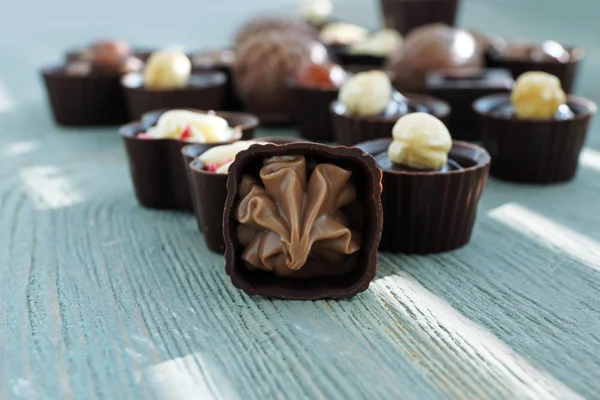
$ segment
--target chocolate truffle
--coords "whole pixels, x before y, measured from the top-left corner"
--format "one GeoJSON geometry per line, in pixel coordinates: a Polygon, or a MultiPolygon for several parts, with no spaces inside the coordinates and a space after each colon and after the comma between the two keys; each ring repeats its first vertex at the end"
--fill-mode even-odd
{"type": "Polygon", "coordinates": [[[483,62],[482,51],[477,41],[468,31],[451,27],[443,24],[432,24],[417,28],[407,35],[401,47],[391,56],[386,65],[386,69],[389,70],[395,87],[400,91],[421,92],[425,90],[425,77],[427,72],[438,69],[455,69],[481,66],[483,62]]]}
{"type": "Polygon", "coordinates": [[[92,74],[107,75],[120,75],[141,70],[143,65],[142,61],[132,55],[131,49],[126,42],[118,41],[99,41],[92,44],[75,59],[71,60],[66,66],[65,71],[68,75],[79,76],[83,76],[92,74]]]}
{"type": "Polygon", "coordinates": [[[234,285],[250,294],[291,299],[310,299],[351,297],[366,289],[376,273],[377,251],[382,225],[381,206],[381,173],[372,157],[357,149],[321,145],[313,143],[294,143],[285,145],[258,145],[239,153],[230,168],[230,177],[228,181],[228,195],[223,219],[226,248],[226,271],[230,276],[234,285]]]}
{"type": "Polygon", "coordinates": [[[238,94],[248,109],[260,118],[262,123],[285,123],[291,121],[291,106],[290,93],[285,84],[287,79],[294,77],[303,66],[312,63],[323,63],[328,61],[327,52],[323,45],[304,35],[296,34],[283,30],[278,32],[266,33],[244,41],[236,48],[236,58],[233,69],[234,81],[238,94]]]}
{"type": "Polygon", "coordinates": [[[271,15],[259,16],[250,20],[239,29],[236,34],[234,40],[236,51],[238,46],[242,45],[246,40],[250,40],[263,34],[269,34],[273,32],[283,31],[293,35],[308,36],[306,37],[315,38],[318,36],[316,29],[302,19],[284,16],[271,15]]]}

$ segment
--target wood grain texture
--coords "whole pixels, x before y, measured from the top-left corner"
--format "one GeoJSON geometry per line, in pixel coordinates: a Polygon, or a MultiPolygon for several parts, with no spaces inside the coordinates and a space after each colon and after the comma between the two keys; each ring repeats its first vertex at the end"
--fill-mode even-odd
{"type": "MultiPolygon", "coordinates": [[[[523,398],[544,399],[597,398],[600,391],[600,293],[599,255],[593,252],[600,243],[600,124],[594,123],[577,180],[551,187],[514,185],[490,179],[485,190],[471,244],[461,250],[434,256],[381,255],[378,276],[367,292],[347,301],[292,302],[248,297],[233,288],[223,270],[223,257],[207,251],[191,215],[142,209],[135,203],[121,141],[114,129],[60,129],[53,125],[34,71],[65,48],[109,32],[142,45],[185,41],[195,47],[227,41],[227,33],[254,8],[290,9],[291,0],[249,2],[235,12],[230,12],[231,0],[214,6],[217,18],[200,27],[193,11],[163,30],[147,30],[148,24],[156,26],[165,16],[155,10],[145,11],[139,21],[125,24],[125,16],[137,11],[132,4],[121,4],[123,15],[109,15],[111,0],[100,10],[83,11],[76,1],[61,0],[39,10],[45,21],[35,21],[24,4],[12,2],[0,15],[0,347],[0,399],[108,399],[155,398],[260,399],[269,398],[344,399],[352,398],[403,399],[523,398]],[[14,47],[14,33],[27,15],[31,30],[21,31],[22,47],[14,47]],[[68,9],[82,19],[57,17],[61,24],[49,24],[46,19],[68,9]],[[223,18],[233,21],[223,30],[223,18]]],[[[599,101],[600,85],[594,77],[600,66],[600,49],[595,31],[572,28],[575,17],[579,26],[595,27],[600,5],[593,0],[573,0],[568,7],[558,2],[508,0],[503,2],[465,1],[462,24],[516,37],[552,38],[586,47],[589,54],[579,81],[580,94],[599,101]]],[[[376,2],[339,1],[343,16],[375,26],[376,2]]],[[[174,2],[192,10],[201,5],[183,0],[174,2]]],[[[292,134],[288,131],[260,131],[265,135],[292,134]]]]}

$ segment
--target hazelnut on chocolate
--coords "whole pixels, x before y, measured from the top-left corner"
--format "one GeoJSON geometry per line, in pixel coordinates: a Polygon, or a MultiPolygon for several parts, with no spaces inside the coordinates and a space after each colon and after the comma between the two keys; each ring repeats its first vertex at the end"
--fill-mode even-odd
{"type": "Polygon", "coordinates": [[[176,50],[161,50],[151,54],[147,61],[143,77],[145,86],[152,89],[175,89],[185,87],[188,83],[191,73],[191,60],[183,53],[176,50]]]}
{"type": "Polygon", "coordinates": [[[381,188],[381,173],[372,157],[357,149],[298,142],[285,145],[256,145],[238,154],[230,168],[228,184],[228,196],[224,216],[224,234],[226,246],[226,269],[234,285],[251,294],[296,299],[308,299],[350,297],[367,288],[375,273],[378,243],[382,223],[380,198],[381,188]]]}
{"type": "Polygon", "coordinates": [[[393,163],[405,165],[417,169],[438,170],[442,169],[448,160],[448,154],[452,147],[452,138],[446,126],[437,118],[429,114],[420,112],[408,114],[400,118],[394,126],[392,133],[393,139],[388,149],[388,157],[393,163]]]}
{"type": "Polygon", "coordinates": [[[339,94],[339,99],[346,107],[349,112],[360,116],[375,115],[383,113],[386,109],[392,97],[392,86],[389,77],[385,72],[374,70],[374,71],[358,73],[351,77],[341,86],[339,94]]]}
{"type": "Polygon", "coordinates": [[[553,75],[543,72],[534,71],[524,73],[517,79],[511,96],[511,100],[518,118],[527,118],[548,119],[552,118],[558,111],[560,106],[566,103],[567,97],[561,86],[559,79],[553,75]]]}

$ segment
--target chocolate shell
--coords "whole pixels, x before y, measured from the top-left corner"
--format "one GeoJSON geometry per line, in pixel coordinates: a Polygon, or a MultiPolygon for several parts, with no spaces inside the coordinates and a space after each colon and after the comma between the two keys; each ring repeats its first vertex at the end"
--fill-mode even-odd
{"type": "Polygon", "coordinates": [[[286,80],[297,75],[298,71],[310,62],[321,63],[328,61],[327,52],[323,45],[303,35],[299,35],[284,31],[279,31],[260,35],[245,41],[236,48],[236,60],[233,67],[234,81],[238,94],[248,110],[259,117],[261,123],[271,124],[288,123],[292,121],[291,95],[286,85],[286,80]]]}
{"type": "Polygon", "coordinates": [[[479,115],[483,145],[493,158],[491,175],[499,179],[525,183],[548,184],[569,181],[575,176],[578,166],[579,156],[585,142],[591,120],[598,108],[592,101],[571,95],[567,97],[567,104],[574,114],[573,118],[544,120],[520,119],[511,115],[505,115],[495,111],[500,107],[510,103],[510,94],[497,94],[484,97],[476,101],[473,105],[475,112],[479,115]]]}
{"type": "MultiPolygon", "coordinates": [[[[181,150],[190,143],[176,139],[142,139],[137,137],[138,133],[144,132],[150,127],[154,125],[164,110],[145,114],[140,121],[133,122],[121,127],[119,131],[127,152],[131,176],[137,199],[142,206],[155,209],[165,209],[192,212],[193,208],[188,184],[187,167],[182,160],[181,150]]],[[[240,120],[231,118],[226,114],[216,113],[216,115],[223,117],[231,124],[240,120]]],[[[245,128],[254,130],[256,121],[254,117],[254,121],[249,121],[245,128]]],[[[242,135],[242,125],[236,127],[238,134],[234,140],[240,139],[242,135]]],[[[225,143],[215,143],[205,144],[206,148],[217,146],[225,143]]],[[[204,112],[198,110],[192,111],[204,112]]]]}
{"type": "Polygon", "coordinates": [[[395,29],[403,35],[407,34],[414,29],[424,25],[435,23],[442,23],[453,26],[456,18],[457,10],[460,4],[460,0],[429,0],[425,1],[419,0],[380,0],[384,23],[387,28],[395,29]]]}
{"type": "Polygon", "coordinates": [[[55,122],[60,125],[67,126],[95,126],[118,125],[125,123],[129,120],[124,96],[120,84],[120,75],[105,75],[91,74],[80,76],[67,74],[64,66],[45,68],[41,71],[55,122]]]}
{"type": "Polygon", "coordinates": [[[383,221],[380,198],[381,192],[381,173],[373,158],[359,149],[298,142],[284,145],[257,145],[239,153],[229,170],[228,195],[223,218],[226,270],[234,285],[249,294],[290,299],[307,300],[351,297],[367,289],[376,272],[377,250],[383,221]],[[274,214],[264,220],[267,214],[257,213],[251,210],[271,210],[274,214]],[[278,183],[281,178],[287,183],[284,187],[278,183]]]}
{"type": "Polygon", "coordinates": [[[142,74],[134,73],[123,76],[121,83],[124,90],[130,117],[133,120],[141,118],[144,113],[160,109],[169,109],[190,108],[210,110],[217,110],[221,106],[227,77],[223,72],[206,72],[192,75],[186,87],[177,89],[152,89],[144,87],[142,74]]]}
{"type": "MultiPolygon", "coordinates": [[[[345,106],[338,99],[330,104],[330,112],[332,120],[334,136],[334,140],[342,145],[351,146],[364,141],[390,137],[393,127],[398,119],[405,114],[398,112],[380,115],[366,116],[357,116],[347,111],[345,106]]],[[[409,94],[401,101],[405,101],[407,106],[407,112],[425,112],[433,115],[446,124],[448,123],[451,109],[447,102],[431,97],[420,95],[413,95],[409,94]]],[[[399,95],[395,93],[395,98],[399,95]]],[[[400,101],[396,99],[391,101],[400,101]]]]}
{"type": "Polygon", "coordinates": [[[512,74],[513,78],[516,79],[522,74],[529,71],[540,71],[549,73],[555,76],[561,81],[561,85],[567,94],[572,92],[580,65],[585,57],[585,51],[581,48],[566,48],[566,59],[553,57],[552,54],[545,53],[540,49],[540,45],[527,45],[506,43],[506,47],[493,49],[487,52],[486,57],[487,66],[493,68],[503,68],[509,70],[512,74]]]}
{"type": "Polygon", "coordinates": [[[472,107],[474,101],[485,96],[496,93],[508,93],[515,83],[509,71],[502,69],[463,69],[461,70],[440,70],[429,73],[426,80],[427,93],[433,97],[446,101],[450,106],[452,110],[447,126],[452,135],[453,139],[475,141],[480,140],[479,119],[472,107]]]}
{"type": "MultiPolygon", "coordinates": [[[[446,172],[434,171],[383,169],[383,190],[382,199],[384,218],[383,232],[379,248],[382,251],[398,252],[410,254],[425,254],[449,251],[463,246],[469,242],[477,212],[478,203],[487,179],[490,163],[490,155],[481,147],[464,142],[454,141],[448,157],[463,168],[446,172]]],[[[360,143],[355,146],[379,159],[381,155],[387,158],[387,151],[392,139],[381,139],[360,143]]]]}
{"type": "Polygon", "coordinates": [[[390,73],[394,86],[400,91],[418,93],[425,91],[425,78],[427,73],[433,70],[481,67],[483,63],[483,52],[478,42],[468,31],[451,27],[443,24],[437,24],[425,25],[415,29],[406,36],[402,45],[389,59],[385,67],[390,73]]]}

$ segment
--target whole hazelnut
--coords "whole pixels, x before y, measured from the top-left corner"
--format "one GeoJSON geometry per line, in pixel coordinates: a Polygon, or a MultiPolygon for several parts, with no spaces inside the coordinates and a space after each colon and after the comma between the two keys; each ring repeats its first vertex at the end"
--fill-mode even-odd
{"type": "Polygon", "coordinates": [[[367,72],[358,73],[351,77],[341,86],[339,94],[339,99],[346,107],[348,111],[354,114],[362,116],[375,115],[383,113],[387,107],[392,95],[392,86],[389,77],[385,72],[376,70],[367,72]]]}
{"type": "Polygon", "coordinates": [[[191,74],[191,63],[189,59],[184,53],[174,50],[161,50],[151,54],[147,61],[144,71],[143,81],[146,87],[154,89],[175,89],[185,87],[191,74]]]}
{"type": "Polygon", "coordinates": [[[392,130],[393,140],[388,149],[388,157],[393,163],[400,164],[419,169],[436,170],[442,169],[448,159],[448,154],[452,146],[452,138],[446,126],[436,117],[426,113],[418,112],[405,115],[398,120],[392,130]]]}
{"type": "Polygon", "coordinates": [[[518,117],[525,119],[529,118],[536,119],[551,119],[559,109],[560,106],[566,103],[567,97],[561,86],[560,80],[556,76],[543,72],[535,71],[531,71],[523,74],[516,80],[511,97],[512,104],[518,117]]]}

